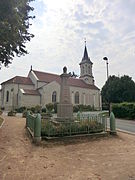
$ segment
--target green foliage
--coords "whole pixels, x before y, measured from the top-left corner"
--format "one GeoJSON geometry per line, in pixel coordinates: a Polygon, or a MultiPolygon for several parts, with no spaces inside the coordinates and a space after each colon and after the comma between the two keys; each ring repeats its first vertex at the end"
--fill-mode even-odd
{"type": "Polygon", "coordinates": [[[8,112],[8,116],[15,116],[16,114],[16,112],[15,112],[11,110],[11,111],[8,112]]]}
{"type": "Polygon", "coordinates": [[[32,113],[35,113],[35,107],[31,107],[30,110],[32,113]]]}
{"type": "Polygon", "coordinates": [[[41,119],[50,119],[52,116],[52,114],[48,112],[49,113],[46,113],[42,112],[41,115],[41,119]]]}
{"type": "Polygon", "coordinates": [[[57,107],[58,103],[54,103],[53,110],[54,108],[54,113],[57,113],[57,107]]]}
{"type": "Polygon", "coordinates": [[[35,113],[40,113],[42,111],[42,107],[38,105],[36,105],[35,108],[35,113]]]}
{"type": "Polygon", "coordinates": [[[54,110],[54,105],[51,103],[47,104],[46,103],[46,107],[48,111],[48,112],[52,112],[53,108],[54,110]]]}
{"type": "Polygon", "coordinates": [[[46,120],[42,120],[41,132],[42,136],[52,136],[50,137],[57,136],[55,137],[60,136],[65,136],[81,134],[85,134],[92,133],[101,132],[103,131],[103,127],[102,124],[96,121],[82,120],[84,121],[76,122],[70,122],[58,123],[54,123],[50,121],[46,120]]]}
{"type": "Polygon", "coordinates": [[[30,110],[32,113],[40,113],[42,111],[42,107],[38,105],[34,106],[36,107],[31,107],[30,110]]]}
{"type": "Polygon", "coordinates": [[[78,111],[82,112],[89,111],[94,111],[95,110],[93,106],[87,105],[75,105],[77,106],[73,106],[73,112],[78,112],[78,111]]]}
{"type": "Polygon", "coordinates": [[[46,113],[46,108],[44,108],[46,107],[42,108],[42,111],[41,109],[42,113],[46,113]]]}
{"type": "Polygon", "coordinates": [[[26,109],[26,107],[25,106],[15,109],[17,113],[23,113],[26,109]]]}
{"type": "Polygon", "coordinates": [[[129,103],[125,102],[123,103],[113,104],[112,106],[112,110],[115,116],[115,117],[119,118],[128,119],[134,119],[135,121],[135,103],[129,103]]]}
{"type": "Polygon", "coordinates": [[[73,112],[78,112],[79,110],[79,109],[78,105],[74,105],[76,106],[73,106],[73,112]]]}
{"type": "Polygon", "coordinates": [[[108,104],[112,103],[129,102],[135,102],[135,84],[131,77],[125,75],[121,77],[117,77],[113,75],[114,76],[110,76],[103,87],[101,93],[102,95],[103,103],[108,104]]]}
{"type": "Polygon", "coordinates": [[[24,118],[26,118],[27,114],[27,110],[24,110],[22,116],[24,118]]]}
{"type": "Polygon", "coordinates": [[[27,54],[27,52],[25,44],[26,42],[31,40],[32,36],[33,38],[35,36],[28,31],[30,26],[31,25],[29,21],[35,17],[28,14],[34,9],[29,5],[29,3],[34,0],[0,0],[0,66],[1,68],[2,64],[6,66],[11,63],[15,55],[19,56],[27,54]]]}

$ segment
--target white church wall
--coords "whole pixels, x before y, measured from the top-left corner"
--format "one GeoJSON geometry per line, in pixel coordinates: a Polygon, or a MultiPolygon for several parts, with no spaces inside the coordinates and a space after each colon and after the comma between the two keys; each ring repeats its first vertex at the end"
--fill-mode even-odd
{"type": "Polygon", "coordinates": [[[38,87],[37,81],[39,80],[33,71],[30,71],[28,75],[29,79],[30,78],[34,85],[35,89],[39,88],[38,87]]]}
{"type": "Polygon", "coordinates": [[[32,95],[24,95],[21,91],[20,89],[19,93],[19,97],[17,98],[19,98],[19,102],[18,107],[23,107],[21,106],[30,107],[35,107],[36,105],[40,105],[40,96],[32,95]]]}
{"type": "Polygon", "coordinates": [[[39,81],[37,83],[37,88],[43,87],[43,86],[47,84],[47,83],[39,81]]]}
{"type": "Polygon", "coordinates": [[[75,103],[75,93],[78,92],[79,92],[79,104],[88,105],[94,106],[96,109],[99,109],[100,105],[99,101],[100,95],[100,91],[98,90],[89,89],[77,87],[70,86],[70,93],[71,101],[73,105],[78,105],[76,104],[75,103]]]}
{"type": "Polygon", "coordinates": [[[55,81],[52,82],[44,86],[43,89],[40,90],[41,95],[42,93],[41,102],[42,106],[44,106],[49,103],[52,103],[52,94],[55,90],[57,95],[56,94],[57,99],[56,97],[56,102],[59,102],[60,94],[60,85],[55,81]]]}
{"type": "Polygon", "coordinates": [[[10,84],[6,83],[8,84],[3,84],[2,87],[2,107],[5,107],[5,110],[9,110],[14,109],[18,107],[18,100],[19,102],[18,97],[19,90],[20,88],[29,89],[34,89],[34,86],[32,85],[16,84],[10,84]],[[7,102],[7,100],[7,90],[9,93],[9,97],[7,102]]]}

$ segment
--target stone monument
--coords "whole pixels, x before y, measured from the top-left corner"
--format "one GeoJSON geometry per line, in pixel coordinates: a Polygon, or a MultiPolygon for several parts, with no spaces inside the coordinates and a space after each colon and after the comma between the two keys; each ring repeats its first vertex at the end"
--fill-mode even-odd
{"type": "Polygon", "coordinates": [[[60,75],[61,81],[60,96],[60,102],[57,106],[57,113],[58,111],[57,116],[58,120],[71,120],[73,117],[73,105],[71,103],[70,96],[70,92],[68,83],[68,79],[70,76],[70,74],[67,74],[67,69],[65,66],[63,69],[63,74],[60,75]]]}

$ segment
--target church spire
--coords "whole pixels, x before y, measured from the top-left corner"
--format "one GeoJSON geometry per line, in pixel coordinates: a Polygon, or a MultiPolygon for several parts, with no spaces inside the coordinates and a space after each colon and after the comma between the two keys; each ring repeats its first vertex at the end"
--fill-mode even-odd
{"type": "Polygon", "coordinates": [[[89,56],[88,55],[86,43],[86,37],[85,40],[85,44],[84,53],[81,63],[87,62],[93,64],[90,60],[89,56]]]}
{"type": "Polygon", "coordinates": [[[87,50],[86,43],[85,44],[84,55],[82,60],[89,60],[88,54],[87,50]]]}
{"type": "Polygon", "coordinates": [[[84,52],[82,60],[79,65],[80,65],[80,78],[84,80],[86,82],[84,83],[90,84],[94,84],[94,80],[92,72],[92,64],[93,64],[90,59],[88,55],[86,43],[86,39],[85,41],[85,45],[84,52]]]}

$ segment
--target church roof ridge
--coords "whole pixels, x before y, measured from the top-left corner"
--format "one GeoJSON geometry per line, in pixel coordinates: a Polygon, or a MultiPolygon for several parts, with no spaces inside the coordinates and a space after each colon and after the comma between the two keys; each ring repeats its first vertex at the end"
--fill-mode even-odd
{"type": "Polygon", "coordinates": [[[30,89],[21,88],[23,89],[23,94],[30,95],[38,95],[39,97],[40,94],[38,90],[30,89]]]}
{"type": "Polygon", "coordinates": [[[21,84],[33,85],[33,84],[30,78],[29,77],[19,76],[15,76],[11,78],[10,79],[5,81],[1,83],[1,85],[6,83],[10,83],[21,84]]]}
{"type": "MultiPolygon", "coordinates": [[[[39,71],[33,70],[33,71],[36,75],[38,77],[39,81],[43,82],[50,83],[53,81],[55,81],[59,83],[60,85],[60,75],[56,74],[50,73],[39,71]]],[[[82,79],[76,78],[72,78],[71,76],[68,80],[69,86],[74,86],[82,88],[97,89],[99,90],[99,88],[94,85],[92,85],[85,83],[82,79]]]]}
{"type": "Polygon", "coordinates": [[[31,70],[34,72],[47,74],[59,76],[58,74],[47,72],[35,70],[31,70]]]}

